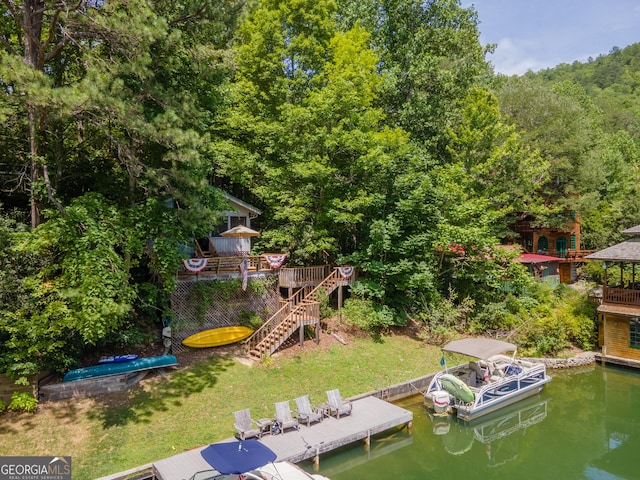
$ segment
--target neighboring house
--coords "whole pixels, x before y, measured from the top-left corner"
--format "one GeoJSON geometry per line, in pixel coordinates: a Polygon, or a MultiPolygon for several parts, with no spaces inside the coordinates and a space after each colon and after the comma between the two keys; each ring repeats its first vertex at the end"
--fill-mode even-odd
{"type": "MultiPolygon", "coordinates": [[[[518,235],[517,242],[522,248],[525,254],[555,257],[557,262],[557,274],[560,283],[572,283],[577,280],[577,264],[585,262],[585,256],[593,252],[592,250],[581,250],[580,221],[579,216],[573,211],[572,218],[563,228],[537,227],[534,223],[534,218],[530,215],[518,221],[511,227],[518,235]]],[[[521,261],[531,265],[538,262],[521,261]]]]}
{"type": "Polygon", "coordinates": [[[559,270],[560,262],[564,262],[564,258],[555,257],[548,255],[533,254],[527,253],[523,253],[515,260],[527,266],[531,275],[538,280],[549,284],[553,287],[557,287],[561,282],[559,270]]]}
{"type": "Polygon", "coordinates": [[[621,232],[631,238],[620,243],[587,256],[587,260],[599,260],[605,262],[605,276],[601,303],[598,308],[599,324],[599,343],[602,350],[602,359],[605,361],[640,367],[640,271],[637,267],[640,262],[640,225],[621,232]],[[615,278],[607,272],[612,264],[618,264],[620,268],[620,275],[615,278]]]}

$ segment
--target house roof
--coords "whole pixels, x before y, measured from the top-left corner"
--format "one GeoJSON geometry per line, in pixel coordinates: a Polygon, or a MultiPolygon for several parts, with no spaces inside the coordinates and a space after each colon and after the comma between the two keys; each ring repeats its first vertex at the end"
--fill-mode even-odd
{"type": "Polygon", "coordinates": [[[261,215],[262,211],[255,207],[223,191],[222,194],[231,204],[239,206],[243,208],[253,214],[257,215],[261,215]]]}
{"type": "Polygon", "coordinates": [[[525,253],[520,255],[515,261],[526,264],[532,264],[550,262],[556,262],[563,261],[566,259],[557,257],[546,255],[525,253]]]}
{"type": "Polygon", "coordinates": [[[584,257],[587,259],[592,260],[614,261],[621,262],[640,262],[640,237],[638,238],[632,238],[584,257]]]}

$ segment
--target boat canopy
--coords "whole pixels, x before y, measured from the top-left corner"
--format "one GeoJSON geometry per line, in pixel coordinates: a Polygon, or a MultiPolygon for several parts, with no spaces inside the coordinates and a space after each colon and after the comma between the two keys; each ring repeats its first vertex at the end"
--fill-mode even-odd
{"type": "Polygon", "coordinates": [[[502,354],[508,352],[514,352],[518,349],[516,345],[503,341],[487,338],[468,338],[450,342],[443,347],[443,351],[462,354],[484,360],[486,360],[495,355],[502,354]]]}

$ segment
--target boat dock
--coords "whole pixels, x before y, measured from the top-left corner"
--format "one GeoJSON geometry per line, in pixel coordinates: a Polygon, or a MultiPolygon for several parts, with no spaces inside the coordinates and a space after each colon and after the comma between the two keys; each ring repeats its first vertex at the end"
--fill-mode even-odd
{"type": "MultiPolygon", "coordinates": [[[[410,425],[413,419],[412,412],[373,396],[368,396],[352,401],[352,414],[340,418],[326,417],[323,421],[313,424],[309,427],[301,424],[298,430],[289,430],[277,435],[265,434],[260,441],[276,453],[278,461],[289,461],[295,463],[308,459],[317,459],[322,454],[358,441],[368,442],[371,436],[400,426],[410,425]]],[[[207,445],[153,463],[152,467],[155,478],[159,480],[185,480],[200,471],[213,469],[199,454],[207,445]]]]}

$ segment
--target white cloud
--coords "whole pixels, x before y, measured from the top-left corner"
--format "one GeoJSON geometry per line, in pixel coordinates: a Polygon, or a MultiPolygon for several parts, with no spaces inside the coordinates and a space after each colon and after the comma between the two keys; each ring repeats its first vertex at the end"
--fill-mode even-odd
{"type": "Polygon", "coordinates": [[[633,43],[640,42],[640,6],[636,0],[618,0],[606,3],[599,0],[557,0],[553,2],[532,0],[525,2],[509,0],[478,0],[474,5],[479,17],[482,44],[493,43],[498,45],[494,54],[486,56],[497,72],[509,75],[522,74],[529,70],[537,71],[564,63],[582,62],[609,53],[613,47],[623,48],[633,43]]]}

